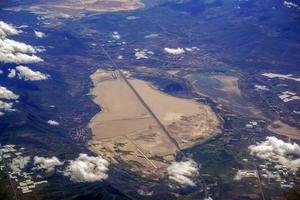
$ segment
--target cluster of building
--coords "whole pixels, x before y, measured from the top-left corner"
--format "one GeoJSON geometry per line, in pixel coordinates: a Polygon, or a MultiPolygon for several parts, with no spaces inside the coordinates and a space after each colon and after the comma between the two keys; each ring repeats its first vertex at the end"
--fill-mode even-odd
{"type": "Polygon", "coordinates": [[[278,183],[280,184],[282,188],[292,188],[296,185],[300,185],[300,174],[299,170],[291,169],[288,168],[280,165],[274,165],[273,163],[267,162],[266,164],[262,164],[258,166],[258,171],[262,180],[264,184],[278,183]]]}
{"type": "Polygon", "coordinates": [[[40,184],[47,183],[47,180],[42,180],[34,181],[33,178],[34,172],[33,174],[32,169],[28,169],[27,165],[29,164],[30,158],[31,157],[24,157],[23,154],[24,148],[18,148],[14,145],[3,145],[5,146],[0,146],[0,173],[7,173],[11,183],[12,187],[16,187],[16,188],[20,189],[23,194],[29,193],[40,184]]]}
{"type": "Polygon", "coordinates": [[[83,128],[77,128],[72,132],[73,134],[71,136],[73,140],[79,142],[83,142],[83,143],[87,141],[91,135],[87,129],[83,128]]]}
{"type": "Polygon", "coordinates": [[[274,166],[273,164],[268,162],[267,164],[258,166],[257,169],[251,170],[238,170],[234,179],[235,180],[241,180],[245,178],[253,178],[260,181],[258,182],[265,186],[272,184],[280,185],[281,188],[294,188],[294,186],[299,185],[300,185],[300,177],[299,170],[297,171],[289,169],[288,168],[277,165],[274,166]]]}
{"type": "Polygon", "coordinates": [[[238,170],[235,177],[234,176],[234,180],[240,180],[246,178],[257,178],[258,176],[258,174],[256,170],[238,170]]]}
{"type": "Polygon", "coordinates": [[[45,180],[35,182],[31,180],[33,179],[28,178],[30,179],[27,179],[21,182],[19,182],[19,186],[16,187],[19,189],[21,189],[23,194],[29,193],[33,191],[31,190],[37,187],[36,186],[40,184],[46,183],[49,181],[45,180]]]}

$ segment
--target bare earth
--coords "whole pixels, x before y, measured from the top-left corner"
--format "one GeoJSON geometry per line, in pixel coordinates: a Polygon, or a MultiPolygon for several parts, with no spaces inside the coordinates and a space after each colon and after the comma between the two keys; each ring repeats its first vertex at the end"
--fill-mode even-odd
{"type": "Polygon", "coordinates": [[[270,131],[276,134],[281,135],[287,136],[287,137],[291,139],[295,139],[300,140],[300,130],[298,128],[294,127],[293,127],[278,120],[279,121],[274,121],[272,124],[267,127],[269,131],[270,131]]]}
{"type": "Polygon", "coordinates": [[[65,0],[61,1],[58,1],[55,3],[52,2],[50,6],[50,3],[48,6],[56,9],[75,10],[82,10],[94,12],[108,12],[126,10],[134,10],[140,8],[144,6],[142,2],[138,0],[65,0]]]}
{"type": "Polygon", "coordinates": [[[41,0],[32,5],[25,6],[21,8],[27,10],[36,14],[44,15],[51,19],[62,18],[79,17],[86,13],[92,13],[115,12],[120,11],[135,10],[144,7],[144,4],[139,0],[54,0],[48,3],[41,0]]]}
{"type": "Polygon", "coordinates": [[[159,121],[167,129],[169,133],[176,142],[169,138],[165,131],[126,82],[118,73],[107,71],[99,70],[90,76],[94,83],[94,87],[90,93],[95,97],[93,101],[102,108],[102,111],[94,116],[90,122],[89,127],[91,128],[93,135],[92,139],[89,143],[89,148],[96,153],[115,163],[122,161],[129,163],[134,171],[139,171],[149,175],[161,175],[169,164],[175,157],[179,150],[175,143],[177,142],[181,149],[190,147],[196,143],[206,139],[219,132],[219,120],[209,107],[190,100],[173,97],[160,92],[150,84],[144,81],[135,79],[128,80],[138,94],[151,110],[159,121]]]}
{"type": "Polygon", "coordinates": [[[212,134],[218,132],[217,128],[219,124],[219,120],[211,109],[211,108],[206,105],[195,102],[191,100],[178,98],[165,94],[159,91],[151,84],[141,80],[134,79],[130,81],[133,86],[142,97],[146,103],[156,115],[159,119],[168,129],[171,133],[178,143],[181,149],[193,146],[196,142],[200,140],[209,138],[212,134]]]}

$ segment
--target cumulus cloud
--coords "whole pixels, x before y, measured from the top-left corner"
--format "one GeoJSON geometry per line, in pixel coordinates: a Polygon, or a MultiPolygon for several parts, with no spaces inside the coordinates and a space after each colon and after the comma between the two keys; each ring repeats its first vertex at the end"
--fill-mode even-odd
{"type": "Polygon", "coordinates": [[[1,52],[1,48],[0,50],[0,61],[6,63],[14,63],[19,64],[23,63],[25,64],[32,63],[36,63],[44,61],[39,57],[35,55],[29,55],[22,53],[5,53],[1,52]]]}
{"type": "Polygon", "coordinates": [[[32,163],[36,166],[35,169],[43,169],[47,171],[48,172],[52,171],[56,168],[55,167],[63,165],[63,161],[62,163],[58,158],[54,156],[50,158],[44,157],[35,156],[34,159],[34,163],[32,163]]]}
{"type": "Polygon", "coordinates": [[[185,50],[182,48],[164,48],[165,52],[167,52],[169,54],[175,55],[179,55],[185,53],[185,50]]]}
{"type": "Polygon", "coordinates": [[[4,38],[10,35],[16,35],[22,32],[22,31],[17,30],[16,27],[13,26],[13,25],[5,23],[6,22],[0,21],[0,38],[4,38]]]}
{"type": "Polygon", "coordinates": [[[18,74],[18,78],[26,81],[30,80],[31,81],[36,81],[45,80],[49,78],[49,75],[43,73],[38,71],[34,71],[30,69],[30,68],[26,66],[20,66],[22,65],[18,66],[17,65],[16,69],[10,69],[9,72],[8,76],[9,78],[13,78],[17,76],[18,74]]]}
{"type": "Polygon", "coordinates": [[[9,63],[18,63],[16,64],[25,63],[33,63],[42,62],[43,60],[39,57],[35,55],[38,51],[38,48],[36,48],[30,45],[20,42],[6,38],[10,35],[16,35],[22,32],[22,31],[17,30],[15,26],[6,23],[2,21],[0,21],[0,62],[9,63]]]}
{"type": "Polygon", "coordinates": [[[295,3],[288,1],[284,1],[283,4],[285,6],[288,8],[295,8],[300,9],[300,6],[299,6],[295,3]]]}
{"type": "Polygon", "coordinates": [[[10,69],[9,71],[8,78],[14,78],[16,75],[16,70],[14,69],[10,69]]]}
{"type": "Polygon", "coordinates": [[[0,86],[0,99],[15,100],[19,98],[19,96],[14,93],[13,92],[9,90],[5,87],[0,86]]]}
{"type": "Polygon", "coordinates": [[[113,32],[112,34],[112,38],[116,40],[120,40],[121,38],[120,34],[117,32],[113,32]]]}
{"type": "Polygon", "coordinates": [[[155,38],[159,36],[159,34],[153,33],[150,34],[145,36],[144,37],[144,38],[149,39],[155,38]]]}
{"type": "Polygon", "coordinates": [[[32,81],[36,81],[45,80],[49,78],[49,75],[42,73],[38,71],[34,71],[29,68],[30,67],[24,66],[17,66],[16,69],[18,71],[18,75],[19,79],[24,79],[25,81],[29,80],[32,81]]]}
{"type": "Polygon", "coordinates": [[[34,63],[41,62],[44,60],[33,54],[37,53],[37,49],[34,47],[30,45],[12,40],[4,38],[5,39],[0,39],[0,61],[7,63],[34,63]]]}
{"type": "Polygon", "coordinates": [[[13,111],[15,110],[11,107],[13,107],[13,103],[8,103],[0,100],[0,110],[7,111],[13,111]]]}
{"type": "Polygon", "coordinates": [[[30,45],[21,42],[13,41],[15,40],[6,39],[2,39],[4,40],[0,40],[0,46],[2,51],[9,52],[14,52],[27,53],[31,53],[33,54],[37,52],[35,48],[30,45]]]}
{"type": "Polygon", "coordinates": [[[46,36],[45,33],[39,31],[35,31],[34,29],[35,36],[38,38],[44,38],[46,36]]]}
{"type": "Polygon", "coordinates": [[[104,180],[108,178],[107,171],[108,173],[109,162],[100,156],[97,157],[89,156],[86,154],[79,154],[79,156],[77,159],[69,161],[69,165],[67,167],[64,171],[64,175],[70,177],[70,179],[76,182],[89,182],[100,181],[104,180]]]}
{"type": "Polygon", "coordinates": [[[289,143],[275,137],[268,137],[265,139],[267,140],[257,144],[249,146],[250,153],[262,159],[264,159],[281,165],[290,169],[295,169],[300,168],[300,147],[298,144],[294,143],[289,143]],[[299,158],[295,158],[295,156],[297,157],[299,158]]]}
{"type": "Polygon", "coordinates": [[[154,55],[154,52],[146,49],[135,49],[135,55],[136,59],[146,59],[150,57],[148,56],[154,55]]]}
{"type": "Polygon", "coordinates": [[[193,178],[198,176],[199,174],[198,170],[199,170],[198,166],[196,162],[192,160],[187,160],[189,161],[174,162],[167,168],[167,172],[169,179],[177,183],[178,184],[182,187],[190,186],[194,186],[196,185],[193,179],[193,178]]]}
{"type": "Polygon", "coordinates": [[[54,120],[48,120],[47,123],[54,126],[58,126],[59,124],[60,123],[54,120]]]}
{"type": "Polygon", "coordinates": [[[9,165],[11,169],[15,172],[22,172],[20,171],[26,167],[26,166],[30,161],[30,157],[28,156],[25,157],[19,156],[15,158],[14,158],[10,164],[11,165],[9,165]]]}

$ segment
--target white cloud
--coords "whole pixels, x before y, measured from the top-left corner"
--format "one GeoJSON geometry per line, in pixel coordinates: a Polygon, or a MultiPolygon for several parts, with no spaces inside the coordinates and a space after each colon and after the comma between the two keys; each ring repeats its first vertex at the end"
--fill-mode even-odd
{"type": "Polygon", "coordinates": [[[138,19],[138,17],[134,16],[129,16],[125,18],[128,20],[134,20],[138,19]]]}
{"type": "Polygon", "coordinates": [[[146,39],[150,39],[155,38],[159,36],[159,34],[154,33],[150,33],[152,34],[146,35],[143,37],[146,39]]]}
{"type": "Polygon", "coordinates": [[[288,8],[295,8],[300,9],[300,6],[299,6],[296,4],[292,2],[288,1],[284,1],[283,5],[287,7],[288,8]]]}
{"type": "Polygon", "coordinates": [[[148,57],[154,55],[154,52],[146,49],[135,49],[135,55],[136,59],[145,59],[150,58],[148,57]]]}
{"type": "Polygon", "coordinates": [[[15,158],[14,158],[10,164],[11,165],[9,165],[11,169],[15,172],[20,172],[24,167],[25,169],[26,165],[30,162],[30,158],[29,156],[25,157],[19,156],[15,158]]]}
{"type": "Polygon", "coordinates": [[[29,68],[30,67],[24,66],[17,66],[16,68],[18,72],[18,75],[19,79],[24,79],[26,81],[28,80],[33,81],[37,81],[44,80],[48,79],[49,75],[42,73],[38,71],[34,71],[29,68]]]}
{"type": "Polygon", "coordinates": [[[18,29],[22,29],[29,28],[29,26],[27,25],[22,25],[17,27],[18,29]]]}
{"type": "Polygon", "coordinates": [[[10,25],[2,21],[0,21],[0,62],[9,63],[33,63],[42,62],[43,60],[34,54],[38,53],[38,48],[36,48],[30,45],[20,42],[15,41],[15,40],[8,39],[6,38],[10,35],[16,35],[22,32],[22,31],[17,30],[13,25],[10,25]]]}
{"type": "Polygon", "coordinates": [[[147,59],[148,57],[146,52],[142,51],[137,51],[135,54],[136,59],[139,59],[137,60],[142,59],[147,59]]]}
{"type": "Polygon", "coordinates": [[[16,70],[14,69],[10,69],[9,71],[8,78],[14,78],[16,75],[16,70]]]}
{"type": "Polygon", "coordinates": [[[13,111],[15,110],[11,107],[13,107],[13,103],[8,103],[0,100],[0,110],[9,111],[13,111]]]}
{"type": "Polygon", "coordinates": [[[88,182],[101,181],[107,179],[108,177],[107,173],[109,165],[109,162],[100,156],[97,157],[89,156],[86,154],[79,154],[79,156],[77,159],[69,161],[70,162],[64,172],[64,175],[70,177],[70,179],[76,182],[88,182]]]}
{"type": "Polygon", "coordinates": [[[9,63],[14,63],[19,64],[23,63],[25,64],[32,63],[36,63],[44,61],[39,57],[35,55],[30,55],[22,53],[4,53],[0,51],[0,62],[9,63]]]}
{"type": "Polygon", "coordinates": [[[269,89],[264,85],[254,85],[255,89],[258,90],[269,91],[269,89]]]}
{"type": "Polygon", "coordinates": [[[185,53],[185,50],[182,48],[164,48],[165,52],[167,52],[169,54],[175,55],[179,55],[185,53]]]}
{"type": "Polygon", "coordinates": [[[272,78],[287,79],[297,81],[298,81],[299,83],[300,79],[299,77],[296,77],[292,74],[286,74],[270,73],[262,73],[262,76],[265,76],[272,79],[272,78]]]}
{"type": "Polygon", "coordinates": [[[201,50],[197,47],[186,47],[185,50],[191,52],[198,50],[201,50]]]}
{"type": "Polygon", "coordinates": [[[0,46],[2,51],[9,52],[29,53],[31,53],[33,54],[37,52],[35,48],[30,45],[20,42],[15,41],[10,39],[2,39],[4,40],[0,40],[0,46]]]}
{"type": "Polygon", "coordinates": [[[16,27],[15,27],[12,25],[6,23],[2,21],[0,21],[0,38],[4,38],[10,35],[16,35],[22,32],[22,31],[17,30],[16,27]]]}
{"type": "Polygon", "coordinates": [[[38,38],[44,38],[46,36],[45,33],[39,31],[35,31],[34,29],[35,36],[38,38]]]}
{"type": "Polygon", "coordinates": [[[4,38],[5,39],[0,39],[0,61],[7,63],[33,63],[42,62],[43,60],[37,56],[32,54],[37,53],[37,49],[34,47],[30,45],[12,40],[4,38]]]}
{"type": "Polygon", "coordinates": [[[193,179],[193,178],[198,176],[199,174],[198,170],[199,170],[198,166],[196,162],[192,160],[187,160],[189,161],[173,162],[172,162],[170,166],[167,168],[167,172],[170,180],[174,181],[182,187],[189,186],[194,186],[196,185],[193,179]]]}
{"type": "Polygon", "coordinates": [[[294,143],[289,143],[275,137],[268,137],[265,139],[267,140],[257,144],[249,146],[250,153],[262,159],[264,159],[281,165],[290,169],[295,169],[300,168],[300,158],[293,158],[295,154],[298,157],[300,156],[300,148],[298,144],[294,143]]]}
{"type": "Polygon", "coordinates": [[[113,32],[112,34],[112,38],[116,40],[120,40],[121,38],[120,34],[117,32],[113,32]]]}
{"type": "Polygon", "coordinates": [[[9,100],[14,99],[14,100],[19,98],[19,96],[14,93],[13,92],[9,90],[5,87],[0,86],[0,99],[5,99],[9,100]]]}
{"type": "Polygon", "coordinates": [[[59,124],[59,122],[52,120],[48,120],[48,122],[47,123],[54,126],[58,126],[59,124]]]}
{"type": "Polygon", "coordinates": [[[34,159],[34,163],[33,163],[36,167],[33,169],[44,169],[48,172],[52,171],[54,170],[56,166],[60,166],[63,165],[63,161],[62,163],[58,158],[54,156],[50,158],[44,157],[35,156],[34,159]]]}

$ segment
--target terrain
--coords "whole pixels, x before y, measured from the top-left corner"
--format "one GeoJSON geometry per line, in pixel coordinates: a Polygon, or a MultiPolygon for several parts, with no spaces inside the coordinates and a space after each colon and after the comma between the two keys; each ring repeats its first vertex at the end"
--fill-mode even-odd
{"type": "Polygon", "coordinates": [[[90,93],[94,96],[94,100],[101,108],[101,112],[93,117],[89,125],[92,131],[93,136],[89,144],[89,148],[96,153],[114,162],[121,160],[131,163],[134,171],[138,171],[152,175],[161,175],[166,171],[166,167],[175,159],[177,153],[183,149],[189,147],[206,140],[213,136],[219,132],[218,128],[220,123],[218,118],[208,106],[202,105],[192,101],[169,96],[160,92],[148,83],[141,80],[129,78],[128,82],[119,74],[125,72],[111,71],[105,71],[97,70],[91,77],[95,86],[90,93]]]}
{"type": "Polygon", "coordinates": [[[78,1],[5,0],[0,2],[1,39],[0,58],[0,199],[137,199],[142,200],[171,199],[299,199],[300,183],[299,159],[300,101],[299,72],[300,56],[300,1],[267,0],[263,1],[208,0],[78,1]],[[39,62],[19,63],[24,54],[39,62]],[[48,168],[37,161],[45,159],[56,165],[48,168]],[[29,76],[21,73],[19,65],[31,70],[29,76]],[[26,48],[8,48],[9,45],[23,43],[26,48]],[[16,28],[7,35],[3,28],[11,26],[16,28]],[[82,168],[73,167],[80,162],[82,168]],[[13,57],[18,60],[9,62],[13,57]]]}

